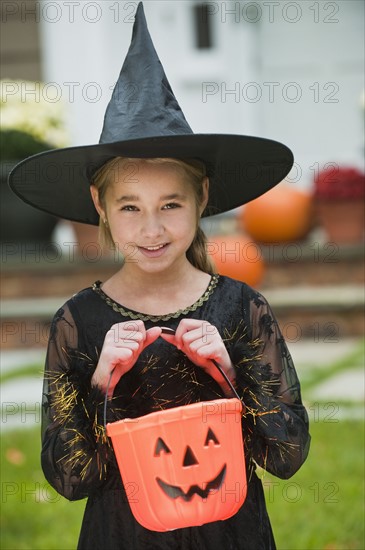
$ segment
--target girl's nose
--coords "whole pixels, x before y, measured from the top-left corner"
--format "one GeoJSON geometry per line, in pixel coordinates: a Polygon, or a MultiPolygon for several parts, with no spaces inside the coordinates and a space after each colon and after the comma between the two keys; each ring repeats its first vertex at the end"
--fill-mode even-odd
{"type": "Polygon", "coordinates": [[[159,236],[163,233],[164,229],[161,220],[159,216],[155,214],[147,215],[143,221],[143,228],[142,228],[144,236],[151,238],[155,238],[159,236]]]}

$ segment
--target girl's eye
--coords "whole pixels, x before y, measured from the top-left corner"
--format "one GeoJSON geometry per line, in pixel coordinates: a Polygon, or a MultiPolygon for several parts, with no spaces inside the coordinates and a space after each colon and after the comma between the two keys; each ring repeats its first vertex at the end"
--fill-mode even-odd
{"type": "Polygon", "coordinates": [[[177,203],[169,203],[165,205],[164,205],[163,209],[171,209],[178,208],[181,206],[177,203]]]}
{"type": "Polygon", "coordinates": [[[126,205],[121,208],[121,211],[134,211],[138,210],[136,206],[132,205],[126,205]]]}

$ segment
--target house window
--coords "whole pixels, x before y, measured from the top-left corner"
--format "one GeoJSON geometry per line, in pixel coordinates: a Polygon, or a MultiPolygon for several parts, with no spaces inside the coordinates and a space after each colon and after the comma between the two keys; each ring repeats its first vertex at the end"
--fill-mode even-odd
{"type": "Polygon", "coordinates": [[[0,2],[0,31],[1,41],[0,45],[2,53],[1,60],[1,73],[7,79],[21,79],[33,81],[41,80],[42,76],[41,63],[40,28],[39,17],[40,1],[30,0],[26,2],[18,0],[14,0],[11,2],[0,2]]]}
{"type": "Polygon", "coordinates": [[[193,6],[194,15],[195,37],[195,45],[197,49],[209,49],[213,47],[212,36],[212,21],[211,16],[209,12],[209,5],[200,3],[193,6]]]}

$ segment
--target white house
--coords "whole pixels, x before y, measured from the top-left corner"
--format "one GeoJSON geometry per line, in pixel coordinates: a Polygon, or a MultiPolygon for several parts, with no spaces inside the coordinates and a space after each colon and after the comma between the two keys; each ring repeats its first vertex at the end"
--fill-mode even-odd
{"type": "MultiPolygon", "coordinates": [[[[144,6],[151,35],[171,85],[184,112],[194,131],[210,133],[243,133],[270,137],[288,144],[293,150],[296,162],[288,181],[303,187],[309,186],[315,172],[329,162],[364,165],[364,2],[357,0],[317,1],[307,0],[293,1],[279,0],[198,2],[194,0],[145,0],[144,6]]],[[[96,143],[99,138],[105,109],[129,45],[137,2],[110,0],[87,1],[42,0],[38,2],[2,2],[2,26],[9,26],[15,16],[23,23],[36,22],[40,32],[41,78],[46,82],[50,101],[61,99],[67,103],[71,145],[96,143]]]]}

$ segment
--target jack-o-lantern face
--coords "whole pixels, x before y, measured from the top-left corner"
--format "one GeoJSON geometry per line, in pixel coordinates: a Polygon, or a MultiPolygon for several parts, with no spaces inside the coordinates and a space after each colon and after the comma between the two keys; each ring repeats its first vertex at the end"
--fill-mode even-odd
{"type": "MultiPolygon", "coordinates": [[[[225,477],[227,465],[223,463],[223,466],[214,478],[204,482],[200,485],[195,484],[190,486],[186,493],[180,486],[170,484],[156,476],[156,481],[166,495],[173,499],[180,498],[189,503],[195,494],[205,500],[211,494],[215,492],[221,487],[225,477]]],[[[189,444],[185,450],[181,466],[185,468],[199,467],[199,462],[189,444]]],[[[160,436],[157,441],[154,456],[159,457],[172,454],[170,449],[160,436]]],[[[218,440],[212,429],[208,428],[204,444],[204,448],[214,447],[219,447],[220,445],[218,440]]]]}
{"type": "Polygon", "coordinates": [[[227,518],[236,513],[244,501],[247,487],[242,437],[241,416],[242,404],[237,398],[198,403],[157,412],[130,421],[126,420],[107,425],[108,433],[111,437],[122,478],[133,514],[139,523],[150,530],[163,531],[202,524],[227,518]]]}

